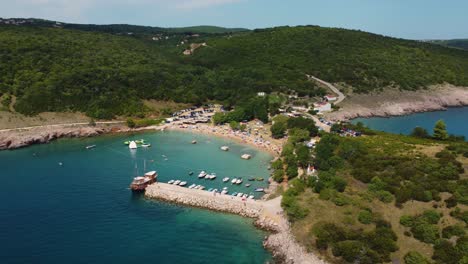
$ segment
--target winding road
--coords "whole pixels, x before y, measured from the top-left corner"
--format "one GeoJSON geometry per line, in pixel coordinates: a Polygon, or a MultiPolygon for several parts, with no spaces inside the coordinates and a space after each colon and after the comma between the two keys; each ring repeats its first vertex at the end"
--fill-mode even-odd
{"type": "Polygon", "coordinates": [[[320,83],[321,84],[326,86],[330,89],[336,94],[338,95],[338,97],[336,101],[334,103],[335,105],[341,103],[346,97],[340,90],[330,83],[329,83],[311,75],[306,75],[309,80],[313,80],[320,83]]]}

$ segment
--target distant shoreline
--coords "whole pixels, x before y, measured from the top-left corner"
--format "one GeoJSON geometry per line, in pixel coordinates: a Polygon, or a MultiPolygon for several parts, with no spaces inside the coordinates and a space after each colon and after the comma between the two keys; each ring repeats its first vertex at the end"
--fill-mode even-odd
{"type": "Polygon", "coordinates": [[[448,85],[435,86],[423,91],[405,91],[391,90],[385,91],[379,94],[363,94],[348,96],[347,99],[340,104],[341,109],[324,115],[328,119],[336,121],[347,121],[357,118],[388,117],[410,115],[416,113],[427,112],[442,111],[452,107],[464,107],[468,106],[468,87],[459,87],[448,85]]]}

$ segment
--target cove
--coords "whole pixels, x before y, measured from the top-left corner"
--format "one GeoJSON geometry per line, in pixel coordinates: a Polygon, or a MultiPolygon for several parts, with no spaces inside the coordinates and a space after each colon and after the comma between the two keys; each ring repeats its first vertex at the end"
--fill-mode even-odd
{"type": "MultiPolygon", "coordinates": [[[[146,170],[158,170],[160,182],[177,179],[195,183],[199,181],[196,174],[201,170],[218,173],[216,181],[198,182],[208,187],[223,186],[222,177],[268,177],[267,166],[272,157],[268,154],[247,146],[219,138],[174,131],[128,135],[109,135],[95,138],[59,140],[50,144],[33,146],[13,151],[0,151],[0,179],[2,183],[0,210],[0,259],[5,263],[127,263],[143,261],[158,263],[262,263],[271,260],[271,255],[261,245],[266,233],[252,226],[252,220],[238,216],[169,204],[147,199],[140,195],[133,195],[128,186],[137,169],[140,175],[146,162],[146,170]],[[132,152],[123,144],[124,140],[145,138],[153,147],[132,152]],[[240,159],[240,153],[252,154],[252,159],[247,161],[240,159]],[[218,148],[223,145],[229,145],[230,151],[225,153],[218,148]],[[86,150],[85,145],[97,145],[96,149],[86,150]],[[195,138],[199,144],[189,144],[195,138]],[[188,171],[194,171],[195,175],[189,176],[188,171]]],[[[253,187],[266,187],[266,182],[253,182],[253,187]]],[[[230,191],[237,191],[246,187],[229,185],[230,191]]]]}
{"type": "Polygon", "coordinates": [[[428,132],[432,134],[433,128],[436,122],[441,119],[446,123],[449,134],[461,135],[468,139],[468,107],[461,107],[459,108],[449,108],[445,111],[441,111],[418,113],[403,116],[387,117],[357,118],[350,121],[354,124],[360,122],[372,129],[398,134],[410,134],[413,129],[417,126],[423,127],[428,130],[428,132]]]}

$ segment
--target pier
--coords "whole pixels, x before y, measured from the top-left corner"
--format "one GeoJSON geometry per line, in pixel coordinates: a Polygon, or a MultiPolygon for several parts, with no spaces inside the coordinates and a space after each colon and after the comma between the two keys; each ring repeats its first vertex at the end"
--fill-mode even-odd
{"type": "Polygon", "coordinates": [[[157,182],[147,187],[145,194],[147,197],[166,201],[179,204],[208,209],[216,211],[231,213],[240,215],[245,217],[258,218],[264,208],[263,201],[261,201],[250,199],[244,199],[226,194],[221,194],[195,189],[190,189],[170,184],[157,182]]]}
{"type": "Polygon", "coordinates": [[[322,260],[317,256],[307,252],[307,250],[296,242],[294,237],[291,232],[289,224],[281,207],[281,196],[268,201],[247,199],[243,200],[242,198],[229,195],[215,194],[211,192],[195,189],[190,189],[165,183],[156,182],[147,187],[145,194],[148,198],[156,199],[174,203],[222,212],[237,214],[245,217],[256,218],[255,225],[260,228],[272,231],[272,234],[269,235],[264,242],[264,246],[272,251],[274,256],[284,260],[284,263],[311,264],[327,264],[322,260]]]}

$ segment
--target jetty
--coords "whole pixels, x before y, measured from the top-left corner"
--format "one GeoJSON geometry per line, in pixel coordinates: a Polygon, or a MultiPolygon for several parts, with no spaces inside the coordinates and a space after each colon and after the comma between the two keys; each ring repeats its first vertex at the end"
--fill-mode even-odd
{"type": "Polygon", "coordinates": [[[237,214],[242,216],[256,219],[254,224],[258,227],[273,232],[263,242],[264,247],[272,251],[274,256],[284,260],[284,263],[311,264],[326,264],[326,262],[320,259],[318,256],[308,252],[305,248],[297,243],[291,232],[289,223],[287,220],[281,207],[281,196],[271,200],[260,200],[244,199],[230,195],[216,194],[206,191],[195,189],[190,189],[165,183],[156,182],[148,186],[145,193],[146,197],[173,203],[202,208],[222,212],[237,214]]]}
{"type": "Polygon", "coordinates": [[[258,218],[262,212],[263,206],[263,202],[261,201],[251,199],[247,199],[226,194],[215,193],[197,189],[184,188],[180,186],[164,183],[157,182],[148,186],[146,189],[145,195],[150,198],[166,201],[179,204],[208,209],[216,211],[231,213],[240,215],[245,217],[258,218]]]}

